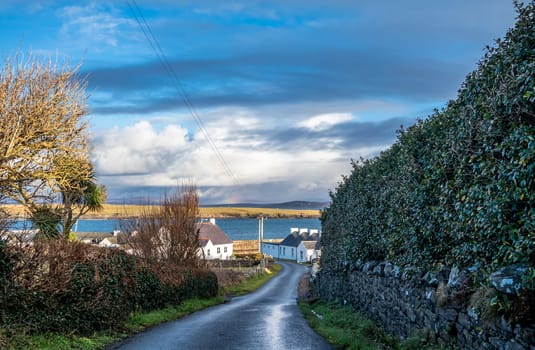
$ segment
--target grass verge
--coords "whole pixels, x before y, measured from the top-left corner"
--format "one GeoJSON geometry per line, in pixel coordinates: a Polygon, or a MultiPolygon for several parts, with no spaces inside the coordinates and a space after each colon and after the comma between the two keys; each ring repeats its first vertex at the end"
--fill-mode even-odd
{"type": "Polygon", "coordinates": [[[265,269],[264,273],[260,274],[256,274],[248,278],[248,279],[241,283],[224,288],[221,288],[220,295],[225,296],[237,296],[246,294],[251,292],[257,289],[263,285],[281,271],[282,266],[278,264],[274,264],[270,269],[265,269]]]}
{"type": "Polygon", "coordinates": [[[87,337],[46,333],[48,334],[34,335],[17,335],[12,338],[5,349],[10,350],[31,350],[35,349],[48,350],[69,350],[73,349],[88,350],[102,349],[104,347],[122,338],[117,335],[95,334],[93,336],[87,337]]]}
{"type": "Polygon", "coordinates": [[[321,301],[315,301],[311,302],[303,301],[299,301],[298,303],[302,312],[312,328],[334,346],[339,349],[364,350],[389,349],[404,350],[426,350],[443,349],[436,342],[430,334],[425,332],[419,333],[403,341],[399,341],[394,337],[389,335],[372,321],[361,314],[352,310],[351,308],[335,303],[325,303],[321,301]]]}
{"type": "Polygon", "coordinates": [[[225,300],[224,296],[233,295],[242,295],[256,290],[277,274],[281,269],[281,265],[275,264],[270,271],[266,269],[264,273],[252,276],[240,284],[220,289],[219,296],[209,299],[192,299],[184,301],[181,305],[148,312],[141,312],[133,314],[130,319],[123,326],[123,332],[114,331],[97,333],[87,337],[70,334],[57,334],[51,333],[35,335],[18,334],[10,337],[9,344],[3,341],[6,330],[0,328],[0,349],[13,350],[32,350],[36,349],[49,350],[98,350],[117,342],[131,334],[140,332],[150,327],[166,322],[175,320],[211,306],[223,303],[225,300]]]}

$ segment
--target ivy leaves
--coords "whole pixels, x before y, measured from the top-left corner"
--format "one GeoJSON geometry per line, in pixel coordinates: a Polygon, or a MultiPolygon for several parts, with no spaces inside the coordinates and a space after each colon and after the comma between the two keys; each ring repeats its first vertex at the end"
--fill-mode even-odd
{"type": "Polygon", "coordinates": [[[474,72],[468,75],[459,92],[458,98],[446,107],[398,134],[397,143],[374,159],[354,162],[352,173],[345,177],[331,196],[332,203],[322,214],[323,270],[335,270],[357,260],[389,259],[397,263],[426,267],[438,264],[456,264],[466,267],[476,264],[483,264],[492,269],[519,262],[535,264],[535,4],[517,5],[518,14],[517,23],[495,47],[490,47],[474,72]]]}

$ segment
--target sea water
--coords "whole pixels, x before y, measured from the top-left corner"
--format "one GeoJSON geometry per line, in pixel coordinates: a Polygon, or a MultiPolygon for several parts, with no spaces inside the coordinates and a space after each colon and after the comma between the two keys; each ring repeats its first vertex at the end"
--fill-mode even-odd
{"type": "MultiPolygon", "coordinates": [[[[279,239],[284,238],[289,234],[292,228],[305,229],[309,230],[314,229],[321,231],[321,227],[320,220],[316,218],[278,218],[276,219],[264,219],[263,234],[264,239],[279,239]]],[[[258,240],[259,220],[255,218],[221,218],[216,220],[216,224],[233,240],[258,240]]],[[[92,220],[79,220],[72,230],[78,232],[97,232],[108,233],[121,229],[121,224],[120,220],[114,219],[107,219],[103,220],[97,219],[92,220]]],[[[26,228],[24,222],[20,221],[14,225],[13,229],[22,229],[26,228]]]]}

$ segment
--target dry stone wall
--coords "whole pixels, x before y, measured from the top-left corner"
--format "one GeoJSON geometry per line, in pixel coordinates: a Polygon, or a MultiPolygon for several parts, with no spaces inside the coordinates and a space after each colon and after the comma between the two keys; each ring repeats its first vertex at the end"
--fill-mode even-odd
{"type": "Polygon", "coordinates": [[[512,324],[506,320],[504,316],[495,315],[492,319],[485,319],[481,311],[471,306],[468,284],[471,278],[470,271],[460,271],[455,268],[443,268],[437,272],[428,272],[415,268],[401,268],[388,262],[371,262],[351,266],[343,266],[336,273],[323,271],[316,276],[315,285],[322,299],[339,301],[352,306],[356,310],[360,311],[384,327],[388,332],[405,338],[421,330],[431,331],[440,343],[463,349],[524,349],[535,350],[535,324],[512,324]]]}

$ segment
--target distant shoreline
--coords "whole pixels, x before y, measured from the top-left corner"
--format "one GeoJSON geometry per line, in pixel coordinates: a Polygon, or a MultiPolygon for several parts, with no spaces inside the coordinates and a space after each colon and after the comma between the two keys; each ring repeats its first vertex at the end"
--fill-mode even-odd
{"type": "MultiPolygon", "coordinates": [[[[210,217],[215,218],[254,218],[262,216],[268,218],[320,218],[320,210],[308,209],[286,209],[268,208],[226,207],[219,206],[215,207],[199,207],[200,216],[206,218],[210,217]]],[[[103,210],[97,213],[89,213],[81,217],[86,220],[95,220],[118,219],[137,216],[150,207],[139,205],[127,205],[105,204],[103,210]]],[[[24,217],[24,209],[21,205],[7,204],[4,207],[13,215],[20,217],[24,217]]]]}

